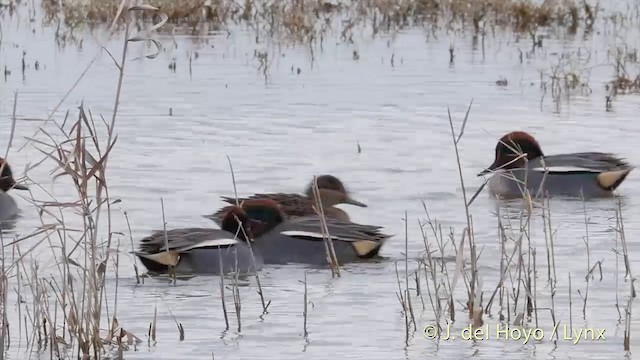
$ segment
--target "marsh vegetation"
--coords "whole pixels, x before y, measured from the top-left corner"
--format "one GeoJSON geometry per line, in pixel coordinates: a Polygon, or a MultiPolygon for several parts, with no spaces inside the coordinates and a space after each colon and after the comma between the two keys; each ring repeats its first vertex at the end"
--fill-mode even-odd
{"type": "MultiPolygon", "coordinates": [[[[614,99],[640,90],[640,69],[632,39],[639,12],[636,3],[618,11],[588,1],[439,0],[305,1],[53,1],[10,1],[0,6],[0,60],[11,95],[3,91],[1,116],[6,120],[6,155],[32,190],[20,201],[26,221],[2,232],[2,270],[0,274],[2,357],[79,358],[182,356],[188,351],[198,358],[268,353],[280,359],[302,352],[325,356],[346,351],[383,359],[405,351],[408,357],[472,355],[472,344],[425,338],[424,329],[433,325],[439,330],[501,324],[523,329],[542,329],[546,337],[521,346],[523,340],[487,345],[483,350],[496,355],[534,351],[568,354],[579,350],[628,355],[634,349],[634,256],[637,221],[638,208],[630,198],[638,193],[633,178],[620,190],[625,196],[596,202],[550,198],[495,202],[485,199],[473,168],[488,159],[468,153],[492,154],[495,139],[479,128],[496,115],[493,131],[529,124],[511,118],[514,111],[545,112],[562,117],[583,105],[590,110],[581,125],[585,133],[609,113],[615,125],[602,125],[602,143],[637,158],[615,128],[639,131],[628,123],[638,102],[632,95],[615,108],[614,99]],[[395,235],[383,252],[387,259],[369,264],[271,268],[254,277],[147,277],[131,252],[148,228],[164,228],[192,220],[219,203],[215,197],[285,183],[291,174],[269,177],[266,173],[296,169],[304,179],[318,167],[348,172],[343,161],[361,172],[355,176],[378,209],[357,210],[361,221],[387,225],[395,235]],[[59,65],[50,56],[41,58],[11,34],[46,28],[45,41],[55,42],[57,51],[84,53],[82,64],[59,65]],[[47,70],[73,68],[75,75],[42,108],[30,87],[47,70]],[[307,84],[282,81],[322,71],[323,56],[336,53],[355,75],[353,80],[306,78],[307,84]],[[575,348],[557,328],[606,328],[606,342],[580,340],[575,348]],[[486,66],[503,47],[510,49],[507,64],[520,69],[535,64],[527,73],[508,72],[486,66]],[[251,64],[251,86],[241,87],[244,77],[218,64],[232,61],[251,64]],[[236,41],[243,44],[244,57],[213,52],[236,41]],[[524,93],[520,109],[501,104],[514,100],[488,92],[524,93]],[[325,109],[306,105],[328,103],[324,119],[304,124],[325,109]],[[192,177],[211,184],[204,199],[192,177]],[[144,149],[153,136],[161,138],[158,148],[144,149]],[[285,123],[280,122],[278,109],[289,107],[285,123]],[[437,55],[420,59],[424,46],[437,55]],[[485,68],[492,81],[476,77],[485,68]],[[207,110],[191,112],[184,103],[207,110]],[[368,52],[367,43],[383,44],[368,52]],[[197,140],[215,144],[202,149],[197,140]],[[298,164],[303,153],[308,167],[298,164]],[[248,114],[236,109],[258,108],[248,114]],[[326,136],[341,140],[327,144],[326,136]],[[440,166],[444,176],[431,172],[440,166]],[[381,77],[382,83],[366,82],[381,77]]],[[[578,129],[566,126],[555,139],[563,143],[578,129]]],[[[535,126],[553,133],[553,119],[536,120],[535,126]]],[[[329,69],[343,75],[338,64],[329,69]]]]}

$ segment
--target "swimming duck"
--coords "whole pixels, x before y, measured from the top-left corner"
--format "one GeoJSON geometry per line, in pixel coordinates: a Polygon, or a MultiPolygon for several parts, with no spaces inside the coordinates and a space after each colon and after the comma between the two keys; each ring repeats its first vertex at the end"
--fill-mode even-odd
{"type": "MultiPolygon", "coordinates": [[[[350,221],[348,214],[343,210],[334,206],[340,204],[349,204],[361,207],[367,207],[367,205],[352,198],[342,182],[342,181],[332,175],[326,174],[317,177],[317,184],[325,216],[345,221],[350,221]]],[[[273,200],[280,204],[281,208],[288,217],[297,217],[316,214],[313,208],[316,204],[313,194],[313,179],[308,185],[303,195],[292,193],[277,193],[257,194],[244,198],[238,198],[240,203],[247,200],[268,199],[273,200]]],[[[227,206],[222,208],[215,213],[203,216],[220,224],[221,220],[230,207],[227,206]]],[[[230,204],[235,204],[235,198],[231,197],[222,197],[223,201],[230,204]]]]}
{"type": "Polygon", "coordinates": [[[263,263],[259,254],[252,250],[249,246],[255,227],[259,222],[249,218],[241,208],[231,207],[223,219],[221,229],[205,228],[183,228],[167,230],[166,241],[164,230],[157,230],[140,241],[139,250],[134,253],[151,273],[168,273],[168,266],[174,266],[175,274],[220,274],[220,260],[222,260],[223,274],[237,271],[242,274],[253,273],[261,268],[263,263]],[[238,221],[242,224],[241,228],[238,221]]]}
{"type": "Polygon", "coordinates": [[[13,177],[11,168],[8,162],[7,162],[2,158],[0,158],[0,166],[2,170],[0,174],[0,196],[0,220],[8,220],[14,218],[18,215],[19,211],[16,201],[7,192],[12,189],[21,190],[29,190],[27,186],[17,184],[13,177]]]}
{"type": "MultiPolygon", "coordinates": [[[[308,264],[321,265],[327,264],[327,258],[322,231],[322,219],[317,215],[310,215],[292,218],[288,218],[279,202],[269,199],[246,200],[241,204],[242,208],[250,218],[259,221],[258,229],[254,230],[255,239],[252,245],[260,253],[265,264],[304,263],[308,264]]],[[[328,231],[331,236],[337,260],[341,264],[377,257],[381,248],[390,236],[382,233],[380,226],[366,225],[325,217],[328,231]]]]}
{"type": "Polygon", "coordinates": [[[495,148],[495,160],[489,167],[478,174],[478,176],[496,172],[489,181],[489,189],[492,194],[504,198],[514,198],[523,196],[523,187],[526,179],[526,185],[532,197],[539,195],[583,196],[586,198],[611,196],[613,191],[624,181],[633,168],[626,161],[609,153],[595,152],[585,152],[549,155],[544,155],[538,142],[532,135],[522,131],[514,131],[502,136],[495,148]]]}

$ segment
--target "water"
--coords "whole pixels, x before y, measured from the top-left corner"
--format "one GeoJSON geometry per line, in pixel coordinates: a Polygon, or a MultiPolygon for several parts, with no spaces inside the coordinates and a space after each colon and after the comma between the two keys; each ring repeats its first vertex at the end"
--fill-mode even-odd
{"type": "MultiPolygon", "coordinates": [[[[254,278],[240,289],[242,301],[242,330],[239,334],[230,291],[226,295],[232,328],[224,333],[218,277],[199,277],[170,286],[165,280],[147,279],[144,285],[136,285],[128,236],[122,237],[116,315],[122,327],[144,340],[135,350],[123,353],[126,359],[196,358],[236,359],[253,358],[367,358],[371,359],[468,358],[606,358],[623,355],[624,320],[619,324],[616,303],[616,256],[612,253],[615,199],[588,201],[590,261],[602,261],[603,280],[591,282],[584,321],[580,293],[584,295],[587,260],[583,204],[578,200],[556,199],[551,202],[553,227],[557,229],[555,251],[558,286],[555,301],[556,317],[564,324],[569,322],[569,272],[572,278],[573,327],[605,328],[606,341],[550,342],[550,301],[541,211],[536,208],[532,222],[532,245],[537,249],[539,326],[545,330],[545,340],[522,344],[522,340],[436,341],[424,338],[419,330],[435,321],[426,293],[424,310],[420,298],[412,295],[418,331],[405,347],[405,322],[396,294],[398,288],[393,261],[404,258],[404,211],[408,212],[408,253],[415,257],[425,250],[417,221],[426,218],[421,201],[426,201],[430,215],[442,222],[444,233],[454,226],[457,242],[465,222],[462,194],[447,115],[449,106],[458,130],[470,101],[474,103],[459,147],[464,180],[470,197],[483,181],[474,175],[492,162],[495,143],[506,132],[516,129],[531,131],[547,153],[594,150],[619,153],[635,164],[640,161],[636,140],[640,127],[637,122],[638,96],[618,96],[611,112],[605,111],[605,83],[613,78],[612,58],[606,56],[616,36],[603,27],[590,39],[550,36],[532,55],[529,38],[499,33],[476,43],[468,36],[442,34],[437,40],[416,29],[390,36],[356,38],[355,45],[328,42],[312,63],[307,47],[283,47],[281,52],[254,42],[254,34],[240,29],[209,37],[203,45],[186,36],[166,37],[157,37],[167,49],[156,60],[128,60],[116,130],[119,139],[110,157],[108,176],[110,195],[123,201],[115,205],[113,230],[129,234],[124,212],[128,214],[134,241],[163,226],[160,199],[164,200],[168,227],[214,226],[201,216],[223,205],[218,196],[234,193],[226,155],[232,159],[240,195],[266,191],[301,192],[313,174],[330,173],[339,176],[357,199],[368,204],[369,208],[345,207],[354,221],[381,225],[396,236],[382,250],[386,262],[344,266],[342,278],[333,280],[329,271],[296,266],[266,267],[260,274],[270,313],[263,316],[254,278]],[[562,54],[571,54],[572,67],[590,84],[592,94],[576,92],[557,103],[552,100],[548,76],[562,54]],[[267,83],[253,54],[267,48],[273,61],[267,83]],[[309,296],[308,339],[303,337],[303,278],[306,270],[309,296]],[[158,315],[157,342],[148,345],[146,335],[156,307],[158,315]],[[185,339],[179,342],[176,321],[185,327],[185,339]],[[449,45],[455,47],[455,64],[449,65],[449,45]],[[189,71],[189,52],[199,52],[189,71]],[[174,57],[178,68],[173,72],[167,68],[174,57]],[[509,81],[505,88],[495,85],[503,77],[509,81]],[[541,70],[548,90],[541,89],[541,70]],[[521,64],[518,48],[526,54],[521,64]]],[[[37,130],[92,59],[98,48],[95,37],[87,36],[81,49],[56,47],[51,28],[28,23],[24,17],[2,23],[4,38],[0,50],[0,64],[12,71],[0,89],[1,140],[7,145],[14,90],[19,90],[17,131],[9,158],[16,174],[44,157],[32,144],[20,149],[37,130]],[[23,52],[28,66],[24,76],[19,71],[23,52]]],[[[110,120],[118,73],[110,57],[104,51],[53,117],[61,123],[67,109],[75,121],[79,104],[110,120]]],[[[486,303],[499,280],[500,262],[495,202],[484,192],[471,205],[477,246],[483,251],[478,265],[486,303]]],[[[638,268],[640,197],[640,180],[633,172],[620,188],[632,270],[638,268]]],[[[34,199],[70,201],[77,197],[68,180],[51,178],[52,161],[31,169],[28,176],[43,187],[31,186],[34,199]]],[[[30,356],[23,331],[16,330],[26,315],[27,303],[19,314],[15,292],[9,294],[11,334],[10,359],[30,356]]],[[[14,230],[17,237],[28,235],[41,224],[27,193],[13,193],[24,213],[14,230]]],[[[39,262],[42,272],[54,270],[56,261],[45,240],[25,263],[39,262]]],[[[466,326],[465,289],[460,278],[456,291],[456,332],[466,326]]],[[[623,282],[624,268],[620,258],[618,295],[622,306],[627,303],[628,285],[623,282]]],[[[631,350],[638,348],[639,320],[632,316],[631,350]]],[[[618,33],[617,45],[625,38],[630,47],[638,46],[634,33],[618,33]]],[[[103,43],[116,57],[120,58],[121,39],[103,43]]],[[[130,59],[152,51],[132,43],[130,59]]],[[[41,236],[21,241],[23,251],[43,240],[41,236]]],[[[492,316],[483,318],[493,330],[499,306],[494,304],[492,316]]],[[[115,289],[115,274],[109,273],[108,291],[115,289]]],[[[73,216],[69,216],[69,226],[82,227],[73,216]]],[[[46,130],[57,134],[55,126],[48,122],[46,130]]]]}

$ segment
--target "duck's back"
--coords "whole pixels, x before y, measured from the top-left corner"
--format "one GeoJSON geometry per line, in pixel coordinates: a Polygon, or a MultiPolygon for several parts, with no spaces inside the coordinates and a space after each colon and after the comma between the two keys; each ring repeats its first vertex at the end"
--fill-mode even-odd
{"type": "Polygon", "coordinates": [[[180,228],[167,230],[165,239],[165,234],[164,230],[154,230],[152,234],[142,239],[139,246],[140,251],[146,253],[154,253],[167,250],[166,246],[168,243],[168,250],[179,251],[185,251],[198,246],[211,242],[211,246],[215,246],[216,241],[220,245],[224,244],[223,240],[229,240],[228,243],[233,242],[233,234],[219,229],[209,228],[180,228]]]}
{"type": "Polygon", "coordinates": [[[147,269],[156,272],[163,272],[167,270],[166,266],[157,263],[144,255],[152,255],[166,250],[168,245],[168,249],[179,254],[180,259],[176,268],[177,273],[219,274],[221,266],[224,273],[237,271],[241,273],[252,273],[263,267],[261,258],[258,253],[253,253],[245,243],[234,238],[234,234],[219,229],[207,228],[184,228],[167,230],[166,241],[164,230],[156,230],[149,236],[141,240],[137,254],[147,269]]]}
{"type": "Polygon", "coordinates": [[[576,153],[552,155],[530,161],[528,165],[528,171],[517,169],[494,174],[489,184],[489,188],[492,193],[504,198],[515,198],[522,197],[525,182],[532,197],[549,195],[554,196],[567,196],[578,197],[582,196],[586,198],[612,196],[612,190],[615,190],[626,177],[632,168],[627,162],[609,153],[593,152],[576,153]]]}
{"type": "MultiPolygon", "coordinates": [[[[256,239],[254,245],[259,251],[265,263],[275,264],[294,263],[303,263],[319,265],[328,264],[325,243],[322,234],[321,220],[317,215],[295,218],[277,226],[268,233],[256,239]]],[[[379,249],[389,236],[380,232],[381,227],[377,226],[352,223],[326,217],[327,226],[329,233],[334,241],[332,243],[338,260],[341,264],[356,261],[377,255],[379,249]]]]}
{"type": "Polygon", "coordinates": [[[594,172],[599,173],[603,172],[629,169],[632,167],[625,160],[610,153],[596,152],[582,152],[576,153],[550,155],[530,161],[530,168],[543,168],[545,165],[552,173],[569,171],[574,172],[594,172]]]}
{"type": "MultiPolygon", "coordinates": [[[[294,193],[260,193],[247,197],[237,199],[241,203],[247,200],[272,200],[278,203],[286,214],[290,216],[302,216],[315,214],[312,208],[313,202],[306,196],[294,193]]],[[[229,197],[222,197],[222,200],[230,204],[235,204],[235,198],[229,197]]]]}

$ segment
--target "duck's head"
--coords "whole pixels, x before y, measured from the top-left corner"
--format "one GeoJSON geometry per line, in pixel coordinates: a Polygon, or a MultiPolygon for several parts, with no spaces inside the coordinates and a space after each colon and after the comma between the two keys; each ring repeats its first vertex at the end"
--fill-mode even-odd
{"type": "MultiPolygon", "coordinates": [[[[326,174],[317,177],[316,180],[320,196],[323,206],[331,206],[339,204],[349,204],[361,207],[367,207],[367,205],[352,198],[342,182],[336,176],[326,174]]],[[[313,179],[306,188],[305,193],[309,198],[314,198],[313,183],[313,179]]]]}
{"type": "Polygon", "coordinates": [[[507,134],[502,137],[497,144],[495,150],[495,160],[489,167],[478,174],[479,177],[497,169],[511,169],[524,167],[525,159],[530,160],[540,157],[544,155],[538,142],[532,135],[522,131],[515,131],[507,134]]]}
{"type": "Polygon", "coordinates": [[[0,176],[0,190],[6,192],[12,189],[23,190],[28,190],[28,187],[16,183],[15,179],[13,177],[11,168],[8,163],[4,159],[0,158],[0,166],[2,169],[0,176]]]}
{"type": "Polygon", "coordinates": [[[260,231],[263,226],[261,221],[250,217],[241,207],[233,206],[225,215],[221,223],[221,229],[237,235],[238,239],[245,241],[253,240],[255,233],[260,231]],[[239,229],[241,225],[243,229],[239,229]]]}
{"type": "Polygon", "coordinates": [[[257,237],[269,231],[287,219],[286,215],[278,202],[270,199],[252,199],[250,200],[246,200],[241,204],[241,208],[247,216],[258,223],[253,234],[257,237]]]}

